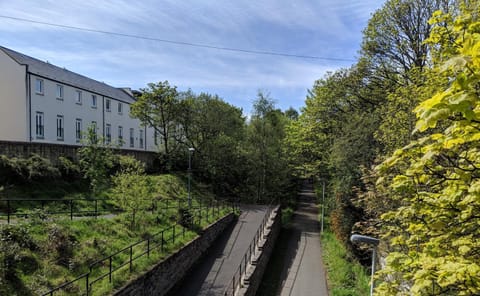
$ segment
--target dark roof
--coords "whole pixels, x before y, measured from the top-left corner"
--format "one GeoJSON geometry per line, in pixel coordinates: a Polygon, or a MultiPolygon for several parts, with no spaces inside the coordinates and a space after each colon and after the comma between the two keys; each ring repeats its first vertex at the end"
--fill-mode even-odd
{"type": "Polygon", "coordinates": [[[23,65],[27,65],[28,72],[32,74],[41,76],[63,83],[99,94],[108,97],[120,100],[128,103],[132,103],[135,101],[133,97],[120,88],[116,88],[103,83],[68,70],[42,61],[23,54],[1,46],[0,47],[3,51],[18,63],[23,65]]]}

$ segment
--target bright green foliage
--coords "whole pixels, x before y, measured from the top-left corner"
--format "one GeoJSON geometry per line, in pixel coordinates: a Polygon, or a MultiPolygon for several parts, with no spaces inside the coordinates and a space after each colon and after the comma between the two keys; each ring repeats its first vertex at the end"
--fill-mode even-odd
{"type": "MultiPolygon", "coordinates": [[[[182,103],[183,109],[181,123],[185,136],[184,143],[185,141],[184,151],[187,152],[187,148],[192,147],[196,150],[193,155],[193,162],[195,173],[195,177],[199,177],[207,183],[212,184],[214,190],[218,195],[234,194],[243,168],[243,162],[241,146],[245,138],[245,120],[240,109],[229,104],[219,97],[215,95],[204,93],[197,95],[189,91],[183,94],[182,103]]],[[[183,155],[179,160],[186,165],[187,155],[183,155]]]]}
{"type": "Polygon", "coordinates": [[[393,194],[392,198],[400,203],[399,208],[382,216],[386,224],[385,239],[388,239],[394,249],[387,257],[387,268],[380,273],[386,277],[384,282],[377,290],[380,295],[407,294],[403,285],[408,284],[413,295],[480,295],[480,231],[480,184],[478,180],[480,175],[480,23],[479,15],[479,1],[464,1],[460,6],[460,13],[454,17],[437,12],[430,22],[434,27],[430,41],[436,45],[435,60],[437,73],[446,77],[450,82],[448,86],[420,104],[415,110],[418,118],[416,129],[428,134],[398,150],[378,168],[383,177],[378,182],[389,184],[393,194]],[[438,126],[446,127],[439,131],[438,126]]]}
{"type": "Polygon", "coordinates": [[[107,186],[109,179],[109,170],[113,167],[114,159],[114,155],[112,149],[108,145],[104,144],[104,138],[97,135],[96,126],[91,125],[88,128],[86,136],[85,136],[83,145],[78,151],[79,164],[85,178],[89,180],[92,193],[96,196],[99,192],[107,186]]]}
{"type": "Polygon", "coordinates": [[[122,157],[120,162],[121,166],[121,170],[112,178],[113,187],[111,196],[114,201],[131,216],[130,227],[134,228],[136,224],[136,214],[147,206],[151,204],[153,189],[151,181],[144,173],[143,163],[131,157],[122,157]]]}
{"type": "Polygon", "coordinates": [[[247,183],[252,190],[256,201],[260,200],[269,201],[274,199],[281,200],[286,188],[290,185],[290,172],[287,166],[286,161],[282,147],[282,143],[285,136],[285,126],[288,120],[280,110],[275,108],[274,102],[267,93],[259,91],[254,102],[254,110],[247,128],[247,134],[246,149],[248,165],[250,170],[247,183]]]}
{"type": "Polygon", "coordinates": [[[142,93],[132,105],[130,110],[131,116],[139,119],[143,125],[154,129],[156,134],[156,140],[164,159],[164,164],[169,168],[171,164],[171,154],[178,149],[178,140],[181,135],[179,132],[179,112],[181,107],[176,87],[169,85],[168,81],[154,83],[149,83],[147,88],[141,89],[142,93]]]}

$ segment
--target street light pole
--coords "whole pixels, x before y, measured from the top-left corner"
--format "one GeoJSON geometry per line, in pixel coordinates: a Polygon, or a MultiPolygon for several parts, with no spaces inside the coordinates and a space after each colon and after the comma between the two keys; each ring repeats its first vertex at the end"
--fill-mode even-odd
{"type": "Polygon", "coordinates": [[[375,262],[376,252],[376,248],[378,245],[380,241],[379,239],[367,236],[354,234],[355,235],[352,235],[350,239],[352,243],[355,242],[362,242],[368,244],[372,246],[372,264],[371,279],[370,292],[370,296],[372,296],[373,295],[374,285],[375,262]]]}
{"type": "Polygon", "coordinates": [[[191,194],[191,160],[192,154],[195,150],[194,148],[190,147],[188,150],[189,157],[188,158],[188,206],[190,210],[192,205],[191,194]]]}
{"type": "Polygon", "coordinates": [[[321,233],[323,233],[324,227],[324,218],[325,202],[325,181],[323,181],[322,198],[322,209],[321,226],[321,233]]]}

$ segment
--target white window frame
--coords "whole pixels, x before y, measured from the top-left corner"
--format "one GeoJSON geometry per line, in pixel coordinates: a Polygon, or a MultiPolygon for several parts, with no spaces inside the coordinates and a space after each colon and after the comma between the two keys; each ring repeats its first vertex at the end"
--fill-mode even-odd
{"type": "Polygon", "coordinates": [[[63,85],[57,84],[56,87],[56,98],[59,100],[63,100],[64,98],[64,89],[63,85]]]}
{"type": "Polygon", "coordinates": [[[117,107],[118,114],[123,114],[123,104],[120,102],[118,102],[118,109],[117,107]]]}
{"type": "Polygon", "coordinates": [[[44,139],[45,134],[44,121],[44,113],[42,112],[38,112],[37,110],[36,115],[35,124],[36,122],[35,130],[36,138],[39,139],[44,139]]]}
{"type": "Polygon", "coordinates": [[[39,78],[36,78],[35,81],[35,93],[39,95],[44,95],[44,80],[39,78]]]}
{"type": "Polygon", "coordinates": [[[64,116],[62,115],[57,115],[57,127],[56,131],[57,135],[57,140],[60,141],[64,141],[64,116]]]}
{"type": "Polygon", "coordinates": [[[110,99],[106,99],[105,102],[105,108],[106,112],[111,112],[111,101],[110,99]]]}
{"type": "Polygon", "coordinates": [[[134,129],[135,128],[130,128],[130,132],[129,143],[130,145],[129,146],[133,148],[135,145],[134,129]]]}
{"type": "Polygon", "coordinates": [[[144,148],[144,136],[143,131],[141,128],[139,131],[139,146],[140,148],[144,148]]]}
{"type": "Polygon", "coordinates": [[[119,144],[123,146],[123,128],[122,126],[118,126],[118,140],[119,144]]]}
{"type": "Polygon", "coordinates": [[[79,105],[83,104],[82,103],[82,91],[78,90],[76,90],[75,93],[75,103],[79,105]]]}
{"type": "Polygon", "coordinates": [[[105,140],[107,144],[111,143],[112,136],[111,131],[111,124],[106,124],[105,129],[105,140]]]}
{"type": "Polygon", "coordinates": [[[97,138],[98,140],[97,135],[98,137],[97,132],[97,122],[95,121],[91,121],[91,125],[93,129],[94,133],[92,141],[95,142],[97,142],[97,138]]]}
{"type": "Polygon", "coordinates": [[[91,96],[91,107],[95,109],[97,108],[97,96],[93,94],[91,96]]]}
{"type": "Polygon", "coordinates": [[[75,122],[76,139],[76,141],[77,143],[81,141],[82,137],[82,119],[77,118],[75,122]]]}

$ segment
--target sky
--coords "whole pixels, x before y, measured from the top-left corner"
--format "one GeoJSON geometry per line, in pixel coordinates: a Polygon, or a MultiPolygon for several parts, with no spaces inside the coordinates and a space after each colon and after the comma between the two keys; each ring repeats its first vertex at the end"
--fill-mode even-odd
{"type": "Polygon", "coordinates": [[[300,110],[315,80],[322,78],[327,72],[351,66],[358,57],[362,38],[362,32],[373,12],[381,7],[384,1],[378,0],[236,0],[232,1],[218,0],[153,0],[131,1],[71,0],[67,1],[49,0],[0,0],[0,45],[89,77],[116,87],[145,88],[148,83],[167,80],[179,90],[191,90],[196,93],[204,92],[218,95],[227,102],[242,109],[248,115],[259,90],[269,94],[278,108],[285,110],[291,107],[300,110]],[[291,55],[319,57],[315,58],[304,58],[231,51],[162,42],[158,39],[170,41],[244,50],[281,53],[291,55]],[[147,37],[151,39],[136,38],[91,32],[16,20],[10,18],[18,18],[67,26],[147,37]]]}

